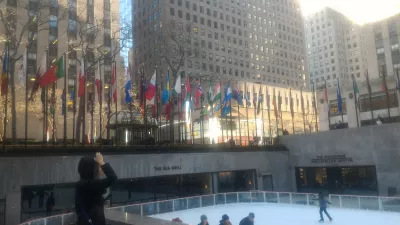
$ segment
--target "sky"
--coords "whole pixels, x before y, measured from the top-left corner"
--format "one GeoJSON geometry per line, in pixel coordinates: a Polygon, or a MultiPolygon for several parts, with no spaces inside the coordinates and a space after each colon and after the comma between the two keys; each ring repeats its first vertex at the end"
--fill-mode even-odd
{"type": "Polygon", "coordinates": [[[319,10],[327,6],[332,8],[340,12],[358,24],[362,24],[375,21],[389,17],[397,13],[400,13],[400,0],[300,0],[301,5],[303,14],[306,16],[319,10]]]}

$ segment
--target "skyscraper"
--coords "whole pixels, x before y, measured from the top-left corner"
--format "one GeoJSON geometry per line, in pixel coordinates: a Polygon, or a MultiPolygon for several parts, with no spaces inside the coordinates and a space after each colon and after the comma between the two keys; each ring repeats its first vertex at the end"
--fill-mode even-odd
{"type": "Polygon", "coordinates": [[[364,79],[363,74],[367,66],[366,51],[361,26],[356,24],[340,13],[330,8],[324,8],[324,9],[309,16],[306,20],[306,26],[307,48],[310,77],[310,82],[314,83],[318,86],[323,86],[326,82],[328,87],[335,86],[338,79],[342,83],[349,83],[353,76],[357,79],[364,79]]]}
{"type": "MultiPolygon", "coordinates": [[[[135,43],[134,52],[134,65],[136,72],[140,66],[151,68],[157,65],[165,69],[171,67],[173,63],[166,63],[163,46],[169,45],[171,51],[180,51],[186,53],[180,69],[191,76],[210,75],[219,76],[223,79],[228,79],[253,82],[259,82],[277,86],[299,88],[308,82],[305,52],[304,24],[298,1],[286,0],[233,1],[213,0],[184,0],[152,1],[134,0],[134,39],[135,43]],[[184,37],[188,39],[183,49],[175,49],[179,47],[174,42],[175,34],[178,39],[184,37]]],[[[179,63],[177,59],[174,63],[179,63]]]]}
{"type": "MultiPolygon", "coordinates": [[[[121,32],[125,32],[129,29],[131,33],[133,32],[131,28],[132,24],[132,15],[133,11],[132,4],[132,0],[121,0],[120,3],[120,17],[121,15],[120,22],[120,26],[126,29],[122,29],[121,32]]],[[[121,57],[122,57],[124,61],[124,65],[127,69],[128,65],[129,59],[129,50],[132,48],[133,44],[131,37],[123,41],[125,42],[120,44],[122,48],[121,51],[121,57]]]]}

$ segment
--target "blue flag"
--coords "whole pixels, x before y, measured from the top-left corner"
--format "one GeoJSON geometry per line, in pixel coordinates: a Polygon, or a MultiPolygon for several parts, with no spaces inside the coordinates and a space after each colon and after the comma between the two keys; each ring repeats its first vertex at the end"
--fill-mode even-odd
{"type": "Polygon", "coordinates": [[[229,101],[225,101],[224,104],[223,108],[221,112],[221,116],[224,117],[225,117],[230,113],[231,107],[231,100],[227,100],[229,101]]]}
{"type": "Polygon", "coordinates": [[[339,80],[336,81],[338,81],[337,86],[337,98],[338,108],[338,112],[342,113],[343,112],[342,109],[342,100],[340,87],[339,80]]]}
{"type": "Polygon", "coordinates": [[[170,97],[170,93],[169,76],[169,72],[168,70],[166,77],[166,85],[165,89],[163,89],[161,97],[162,104],[165,105],[168,101],[170,97]]]}
{"type": "Polygon", "coordinates": [[[131,87],[131,80],[129,79],[126,84],[125,87],[125,101],[126,103],[130,103],[132,101],[132,97],[130,93],[131,87]]]}
{"type": "Polygon", "coordinates": [[[238,89],[239,88],[235,88],[233,91],[233,99],[237,101],[239,105],[243,106],[243,100],[238,89]]]}

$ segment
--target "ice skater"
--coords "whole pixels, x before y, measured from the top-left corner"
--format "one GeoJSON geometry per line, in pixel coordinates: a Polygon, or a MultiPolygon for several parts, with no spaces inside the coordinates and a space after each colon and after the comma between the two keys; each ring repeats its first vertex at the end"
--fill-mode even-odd
{"type": "Polygon", "coordinates": [[[239,225],[254,225],[254,220],[255,216],[254,213],[250,212],[248,216],[244,218],[240,221],[239,225]]]}
{"type": "Polygon", "coordinates": [[[320,215],[320,219],[319,222],[324,222],[323,212],[324,212],[331,222],[333,220],[327,211],[327,204],[332,204],[327,200],[325,199],[322,193],[323,192],[320,192],[318,198],[319,199],[314,199],[319,201],[320,210],[319,211],[320,215]]]}
{"type": "Polygon", "coordinates": [[[209,225],[208,220],[206,215],[202,215],[200,218],[201,222],[197,225],[209,225]]]}

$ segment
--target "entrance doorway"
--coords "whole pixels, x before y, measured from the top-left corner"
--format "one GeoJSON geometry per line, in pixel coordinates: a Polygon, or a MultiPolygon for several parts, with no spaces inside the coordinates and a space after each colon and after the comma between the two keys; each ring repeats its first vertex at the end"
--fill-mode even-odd
{"type": "Polygon", "coordinates": [[[262,176],[263,186],[263,190],[266,191],[273,191],[273,182],[272,175],[264,175],[262,176]]]}

